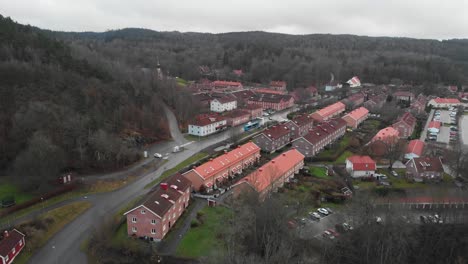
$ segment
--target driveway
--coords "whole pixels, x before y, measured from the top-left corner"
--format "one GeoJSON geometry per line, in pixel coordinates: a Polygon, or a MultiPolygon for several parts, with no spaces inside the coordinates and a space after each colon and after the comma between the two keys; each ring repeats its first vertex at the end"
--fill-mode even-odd
{"type": "Polygon", "coordinates": [[[435,110],[433,108],[430,112],[428,117],[424,128],[421,133],[420,138],[420,140],[424,142],[426,138],[427,134],[427,130],[430,122],[432,121],[435,110]]]}

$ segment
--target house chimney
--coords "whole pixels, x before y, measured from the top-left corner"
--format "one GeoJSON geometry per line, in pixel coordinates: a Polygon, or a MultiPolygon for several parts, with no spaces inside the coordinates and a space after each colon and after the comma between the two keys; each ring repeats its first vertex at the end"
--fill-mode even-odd
{"type": "Polygon", "coordinates": [[[271,163],[274,164],[275,162],[275,160],[272,160],[271,163]]]}
{"type": "Polygon", "coordinates": [[[283,153],[282,156],[286,156],[286,153],[283,153]]]}
{"type": "Polygon", "coordinates": [[[224,149],[224,153],[227,153],[229,151],[225,150],[224,149]]]}
{"type": "Polygon", "coordinates": [[[4,238],[5,238],[9,237],[9,233],[8,230],[5,230],[4,233],[4,238]]]}
{"type": "Polygon", "coordinates": [[[262,172],[264,170],[261,168],[257,171],[262,172]]]}
{"type": "Polygon", "coordinates": [[[166,191],[168,188],[168,184],[166,183],[161,183],[160,185],[162,189],[162,190],[166,191]]]}

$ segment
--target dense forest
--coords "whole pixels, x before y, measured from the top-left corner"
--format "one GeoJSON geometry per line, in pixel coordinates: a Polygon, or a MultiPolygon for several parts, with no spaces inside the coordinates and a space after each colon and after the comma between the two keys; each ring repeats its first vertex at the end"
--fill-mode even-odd
{"type": "Polygon", "coordinates": [[[468,40],[423,40],[406,38],[370,37],[347,35],[291,35],[261,32],[247,32],[216,34],[198,33],[160,32],[143,29],[123,29],[101,33],[77,33],[49,32],[55,36],[97,52],[109,58],[119,58],[127,64],[142,67],[155,67],[159,60],[164,69],[172,75],[194,80],[204,77],[223,79],[237,79],[232,73],[232,69],[242,69],[245,74],[239,79],[243,81],[267,83],[271,80],[287,80],[289,89],[313,84],[321,85],[329,81],[331,72],[338,81],[346,81],[354,75],[359,76],[364,82],[384,84],[397,80],[412,84],[452,84],[457,85],[466,84],[468,67],[468,40]],[[217,71],[210,76],[202,76],[199,70],[200,64],[217,71]]]}

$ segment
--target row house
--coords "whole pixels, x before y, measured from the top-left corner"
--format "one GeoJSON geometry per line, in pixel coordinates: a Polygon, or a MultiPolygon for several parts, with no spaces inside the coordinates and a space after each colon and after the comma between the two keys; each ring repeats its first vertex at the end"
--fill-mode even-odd
{"type": "Polygon", "coordinates": [[[13,263],[14,259],[18,256],[25,246],[25,235],[16,229],[12,229],[11,231],[5,230],[0,238],[0,264],[8,264],[13,263]]]}
{"type": "Polygon", "coordinates": [[[231,111],[228,114],[227,112],[225,116],[227,119],[227,125],[230,126],[237,126],[248,122],[251,119],[250,112],[238,109],[237,110],[231,111]]]}
{"type": "Polygon", "coordinates": [[[388,145],[389,144],[394,144],[398,141],[399,137],[399,131],[392,127],[387,127],[383,129],[382,129],[371,139],[371,143],[378,142],[383,142],[388,145]]]}
{"type": "Polygon", "coordinates": [[[336,118],[322,123],[310,130],[307,134],[302,137],[298,138],[292,142],[293,147],[303,154],[307,158],[313,157],[319,153],[323,149],[330,144],[334,142],[344,135],[346,131],[346,122],[340,118],[336,118]]]}
{"type": "Polygon", "coordinates": [[[365,99],[365,95],[361,93],[357,93],[350,96],[343,100],[344,103],[349,105],[351,109],[353,109],[363,104],[365,99]]]}
{"type": "Polygon", "coordinates": [[[310,117],[312,116],[305,114],[301,114],[303,115],[298,115],[294,117],[291,121],[286,122],[284,125],[288,127],[291,132],[291,137],[294,139],[303,136],[308,133],[309,130],[313,128],[314,121],[315,120],[310,117]]]}
{"type": "Polygon", "coordinates": [[[425,144],[423,141],[416,139],[415,140],[411,140],[408,145],[405,152],[404,158],[408,160],[421,157],[423,153],[425,144]]]}
{"type": "Polygon", "coordinates": [[[398,119],[392,126],[392,127],[399,131],[399,137],[402,138],[406,138],[410,137],[413,133],[416,126],[417,121],[415,117],[410,113],[409,112],[405,112],[402,116],[398,118],[398,119]]]}
{"type": "Polygon", "coordinates": [[[286,92],[287,87],[287,83],[284,81],[271,81],[269,87],[270,85],[270,88],[278,91],[282,91],[286,92]]]}
{"type": "Polygon", "coordinates": [[[430,181],[439,181],[442,179],[444,171],[442,162],[440,157],[417,157],[419,158],[414,158],[410,160],[405,164],[406,168],[406,176],[410,179],[412,179],[417,182],[430,181]]]}
{"type": "Polygon", "coordinates": [[[249,98],[247,103],[262,106],[263,109],[272,109],[278,111],[286,109],[292,107],[294,104],[294,100],[292,96],[288,95],[273,94],[265,93],[259,93],[249,98]]]}
{"type": "Polygon", "coordinates": [[[233,110],[237,108],[237,101],[234,97],[230,97],[226,96],[226,97],[217,98],[213,99],[210,103],[210,109],[211,111],[220,113],[222,112],[229,111],[233,110]]]}
{"type": "Polygon", "coordinates": [[[188,132],[190,135],[201,136],[205,136],[213,134],[223,130],[227,127],[227,119],[219,114],[203,114],[196,116],[195,120],[191,121],[188,127],[188,132]]]}
{"type": "Polygon", "coordinates": [[[311,116],[315,121],[320,122],[328,120],[334,117],[339,115],[343,112],[344,112],[346,107],[345,106],[342,102],[337,102],[333,104],[332,104],[313,113],[312,114],[311,116]]]}
{"type": "Polygon", "coordinates": [[[419,114],[425,112],[426,102],[427,104],[427,99],[425,95],[420,94],[412,104],[411,102],[410,109],[413,111],[419,114]]]}
{"type": "Polygon", "coordinates": [[[250,114],[250,118],[251,120],[262,117],[263,115],[263,109],[262,107],[258,105],[253,105],[247,105],[242,108],[242,110],[246,111],[250,114]]]}
{"type": "Polygon", "coordinates": [[[250,167],[260,159],[260,149],[254,142],[248,142],[226,153],[200,165],[183,174],[186,178],[190,180],[194,191],[199,191],[203,189],[209,192],[218,187],[222,183],[238,174],[241,174],[244,169],[250,167]]]}
{"type": "Polygon", "coordinates": [[[240,82],[228,81],[224,81],[219,80],[211,82],[211,86],[215,89],[220,90],[232,89],[236,90],[244,88],[243,87],[243,86],[240,82]]]}
{"type": "Polygon", "coordinates": [[[190,199],[191,185],[190,181],[179,173],[177,173],[168,178],[165,182],[161,183],[157,189],[151,192],[148,197],[143,203],[124,213],[127,221],[127,234],[131,236],[147,238],[153,241],[159,241],[163,239],[185,210],[189,204],[190,199]]]}
{"type": "Polygon", "coordinates": [[[310,86],[306,88],[297,88],[289,94],[294,98],[295,103],[296,102],[302,104],[311,104],[315,103],[315,99],[317,99],[318,95],[318,91],[316,87],[312,86],[310,86]]]}
{"type": "Polygon", "coordinates": [[[341,118],[347,123],[348,128],[349,127],[355,129],[364,121],[368,118],[369,111],[364,107],[360,107],[360,108],[354,110],[350,112],[341,118]]]}
{"type": "Polygon", "coordinates": [[[415,96],[412,92],[408,91],[396,91],[393,95],[393,96],[396,100],[397,101],[405,101],[410,103],[411,102],[414,100],[415,96]]]}
{"type": "Polygon", "coordinates": [[[267,163],[238,182],[233,187],[234,196],[237,197],[242,194],[250,191],[254,191],[259,195],[259,199],[262,201],[270,194],[277,191],[278,188],[282,187],[285,183],[290,181],[304,166],[304,156],[299,151],[292,149],[279,155],[267,163]]]}
{"type": "Polygon", "coordinates": [[[266,93],[277,94],[284,95],[282,94],[287,94],[287,91],[283,90],[277,90],[269,88],[258,88],[254,90],[256,91],[254,92],[259,93],[266,93]]]}
{"type": "Polygon", "coordinates": [[[346,164],[346,169],[351,176],[351,177],[356,178],[365,177],[369,177],[374,175],[377,167],[376,162],[369,157],[370,156],[363,156],[353,155],[355,156],[348,157],[345,162],[346,164]]]}
{"type": "Polygon", "coordinates": [[[428,105],[433,107],[434,108],[443,108],[456,107],[460,105],[461,103],[458,99],[454,98],[434,98],[436,99],[431,99],[428,103],[428,105]]]}
{"type": "Polygon", "coordinates": [[[387,98],[387,95],[385,94],[378,94],[380,95],[375,95],[369,96],[369,99],[363,103],[364,108],[365,107],[372,112],[378,111],[378,110],[382,108],[387,98]]]}
{"type": "Polygon", "coordinates": [[[231,95],[235,97],[237,100],[237,105],[240,106],[244,106],[248,105],[247,103],[250,98],[256,95],[256,93],[252,90],[239,90],[241,91],[236,91],[231,93],[231,95]]]}
{"type": "Polygon", "coordinates": [[[292,141],[292,134],[290,129],[284,124],[275,125],[268,128],[263,131],[258,135],[253,138],[253,142],[259,146],[263,151],[272,153],[282,148],[292,141]]]}

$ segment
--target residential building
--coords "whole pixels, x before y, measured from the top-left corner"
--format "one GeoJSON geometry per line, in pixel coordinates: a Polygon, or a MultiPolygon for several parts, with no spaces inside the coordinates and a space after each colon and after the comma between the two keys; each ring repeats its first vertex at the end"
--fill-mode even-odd
{"type": "Polygon", "coordinates": [[[371,142],[376,142],[378,141],[383,142],[387,144],[393,144],[397,142],[399,138],[399,131],[392,127],[387,127],[383,129],[382,129],[372,138],[371,142]]]}
{"type": "Polygon", "coordinates": [[[243,193],[250,191],[258,192],[260,200],[264,200],[271,192],[275,192],[278,188],[283,186],[285,182],[290,182],[288,181],[304,167],[304,156],[294,148],[279,155],[264,165],[241,180],[233,186],[233,190],[236,197],[243,193]]]}
{"type": "Polygon", "coordinates": [[[306,88],[297,88],[289,94],[294,98],[295,103],[296,102],[302,104],[310,104],[315,102],[315,100],[318,96],[318,92],[317,88],[313,86],[310,86],[306,88]]]}
{"type": "Polygon", "coordinates": [[[425,112],[426,102],[427,104],[427,99],[425,95],[420,94],[416,99],[410,106],[410,109],[417,113],[421,113],[425,112]]]}
{"type": "Polygon", "coordinates": [[[191,182],[179,173],[177,173],[168,178],[165,182],[161,183],[158,188],[150,193],[148,197],[143,203],[124,213],[127,220],[127,233],[129,236],[144,237],[156,241],[161,241],[174,225],[189,204],[191,188],[190,190],[191,182]]]}
{"type": "Polygon", "coordinates": [[[294,104],[294,100],[292,96],[288,95],[283,95],[267,93],[257,93],[257,94],[248,99],[248,104],[261,105],[264,110],[267,109],[271,109],[279,111],[282,110],[292,107],[294,104]]]}
{"type": "Polygon", "coordinates": [[[378,94],[380,95],[375,95],[369,96],[369,99],[363,103],[364,107],[366,107],[369,111],[374,112],[382,108],[386,100],[387,96],[386,94],[378,94]]]}
{"type": "Polygon", "coordinates": [[[342,87],[342,86],[339,82],[335,81],[332,81],[328,83],[325,86],[325,91],[328,92],[334,91],[334,90],[342,87]]]}
{"type": "Polygon", "coordinates": [[[455,85],[449,85],[447,88],[449,91],[450,92],[454,94],[457,93],[458,89],[459,88],[455,85]]]}
{"type": "Polygon", "coordinates": [[[461,100],[466,100],[464,101],[468,100],[468,92],[459,92],[458,95],[461,100]]]}
{"type": "Polygon", "coordinates": [[[360,124],[368,118],[369,111],[364,107],[360,107],[360,108],[354,110],[350,112],[341,118],[347,123],[347,126],[354,129],[358,127],[359,125],[360,124]]]}
{"type": "Polygon", "coordinates": [[[306,157],[310,158],[316,155],[324,148],[328,145],[333,143],[345,134],[346,130],[346,122],[340,118],[337,118],[321,123],[312,129],[305,135],[296,139],[292,143],[293,147],[303,154],[306,157]]]}
{"type": "Polygon", "coordinates": [[[462,103],[457,99],[455,98],[434,98],[436,99],[431,99],[428,103],[428,105],[433,107],[434,108],[448,108],[454,106],[456,107],[462,103]]]}
{"type": "Polygon", "coordinates": [[[428,132],[431,133],[439,133],[440,131],[441,126],[441,122],[439,121],[431,121],[428,126],[428,132]]]}
{"type": "Polygon", "coordinates": [[[247,105],[248,99],[252,97],[256,94],[253,90],[239,90],[241,91],[236,91],[231,93],[237,100],[237,105],[239,106],[243,106],[247,105]]]}
{"type": "Polygon", "coordinates": [[[236,126],[249,122],[250,118],[250,113],[247,111],[237,109],[226,113],[224,116],[227,120],[227,125],[230,126],[236,126]]]}
{"type": "Polygon", "coordinates": [[[228,81],[224,81],[216,80],[218,81],[213,81],[211,84],[211,86],[215,89],[223,90],[224,89],[234,89],[236,90],[244,88],[240,82],[228,81]]]}
{"type": "Polygon", "coordinates": [[[410,141],[406,149],[406,151],[404,157],[409,160],[414,158],[418,158],[422,156],[424,148],[424,144],[425,145],[423,141],[416,139],[410,141]]]}
{"type": "Polygon", "coordinates": [[[346,84],[349,84],[351,88],[359,87],[361,86],[361,82],[359,78],[356,76],[355,76],[346,82],[348,83],[346,84]]]}
{"type": "Polygon", "coordinates": [[[13,263],[13,261],[23,249],[25,245],[25,235],[16,229],[9,230],[5,230],[0,240],[0,264],[8,264],[13,263]]]}
{"type": "Polygon", "coordinates": [[[250,119],[252,120],[256,118],[262,117],[263,115],[263,110],[262,106],[251,104],[252,105],[247,105],[242,108],[242,110],[247,111],[250,115],[250,119]]]}
{"type": "Polygon", "coordinates": [[[259,146],[263,151],[268,152],[274,152],[277,150],[282,148],[292,141],[292,137],[291,130],[283,124],[278,124],[280,125],[275,125],[268,128],[258,135],[253,138],[253,142],[259,146]]]}
{"type": "Polygon", "coordinates": [[[270,88],[258,88],[254,90],[257,93],[263,93],[278,94],[280,95],[287,94],[287,91],[285,90],[278,90],[270,88]]]}
{"type": "Polygon", "coordinates": [[[415,117],[410,113],[409,112],[405,112],[392,126],[394,128],[399,131],[399,137],[402,138],[406,138],[410,137],[413,133],[416,126],[417,121],[415,117]]]}
{"type": "Polygon", "coordinates": [[[211,100],[210,105],[210,109],[211,111],[220,113],[222,112],[229,111],[233,110],[237,108],[237,101],[235,98],[225,96],[227,97],[217,98],[211,100]]]}
{"type": "Polygon", "coordinates": [[[406,101],[411,103],[414,99],[415,97],[413,93],[409,91],[396,91],[393,95],[396,101],[406,101]]]}
{"type": "Polygon", "coordinates": [[[301,114],[303,115],[298,115],[294,117],[291,121],[286,122],[284,125],[288,127],[291,132],[291,137],[294,139],[304,135],[308,133],[309,130],[313,128],[314,120],[310,117],[312,116],[305,114],[301,114]]]}
{"type": "Polygon", "coordinates": [[[249,142],[236,148],[200,165],[183,174],[191,183],[193,190],[198,191],[205,190],[209,192],[218,187],[222,183],[238,174],[242,173],[243,170],[251,166],[259,160],[260,156],[260,149],[254,142],[249,142]]]}
{"type": "Polygon", "coordinates": [[[355,156],[348,157],[346,160],[346,169],[350,175],[354,178],[367,177],[373,176],[375,174],[376,166],[376,162],[373,160],[368,156],[363,156],[353,155],[355,156]]]}
{"type": "Polygon", "coordinates": [[[203,114],[197,116],[189,125],[188,130],[189,135],[201,136],[206,136],[224,130],[227,126],[227,119],[224,117],[217,114],[203,114]]]}
{"type": "Polygon", "coordinates": [[[287,83],[283,81],[271,81],[270,84],[270,88],[275,90],[282,91],[286,92],[287,87],[287,83]]]}
{"type": "Polygon", "coordinates": [[[341,102],[337,102],[335,103],[330,105],[315,112],[311,115],[314,120],[318,122],[320,122],[328,120],[340,114],[345,111],[346,106],[341,102]]]}
{"type": "Polygon", "coordinates": [[[344,103],[350,107],[350,109],[353,109],[363,104],[365,99],[365,98],[364,94],[360,93],[357,93],[350,96],[343,100],[343,104],[344,103]]]}
{"type": "Polygon", "coordinates": [[[417,157],[419,158],[414,158],[410,160],[406,163],[406,174],[409,179],[412,179],[417,182],[428,181],[439,181],[442,179],[444,171],[442,162],[440,157],[417,157]]]}

